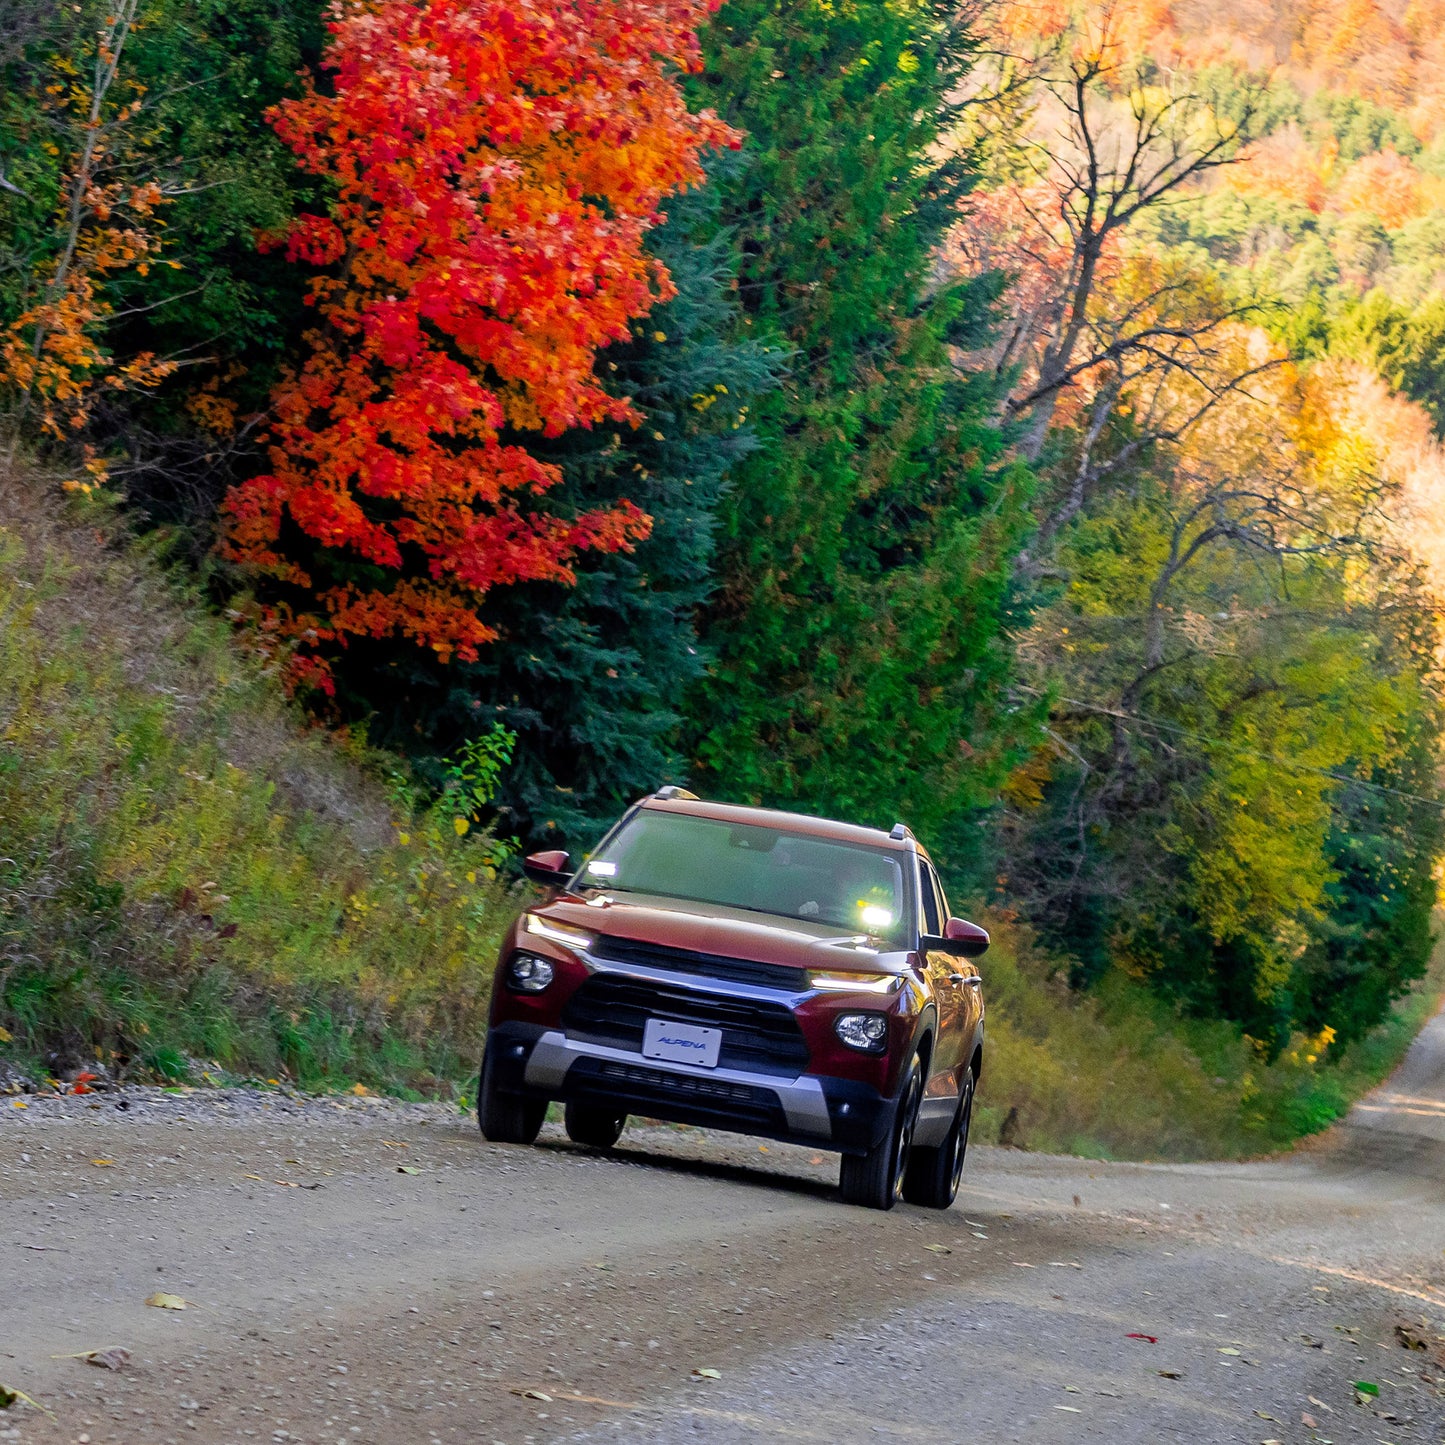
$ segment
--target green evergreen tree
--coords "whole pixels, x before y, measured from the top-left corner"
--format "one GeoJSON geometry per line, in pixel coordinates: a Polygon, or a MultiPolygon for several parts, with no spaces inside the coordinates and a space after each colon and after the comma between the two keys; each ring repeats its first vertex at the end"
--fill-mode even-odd
{"type": "Polygon", "coordinates": [[[695,82],[695,98],[747,133],[750,165],[724,182],[723,221],[736,232],[745,333],[787,343],[796,353],[790,377],[757,410],[758,449],[739,467],[724,506],[719,586],[707,610],[703,637],[718,656],[691,699],[692,750],[700,783],[711,793],[820,810],[888,826],[899,815],[947,845],[956,869],[971,858],[979,810],[989,806],[1029,720],[1008,709],[1010,565],[1027,521],[1028,474],[1001,461],[1006,439],[994,423],[999,399],[991,381],[959,372],[952,357],[985,334],[996,293],[989,285],[938,286],[934,253],[972,179],[967,156],[949,148],[953,96],[968,71],[971,42],[951,5],[870,0],[731,0],[705,34],[706,70],[695,82]]]}
{"type": "MultiPolygon", "coordinates": [[[[551,493],[551,506],[577,513],[627,496],[653,518],[652,534],[631,553],[586,556],[579,561],[576,585],[522,584],[498,593],[485,616],[500,636],[475,665],[439,667],[398,651],[381,664],[353,649],[342,676],[362,707],[376,710],[372,736],[417,753],[425,774],[467,739],[500,724],[518,737],[515,758],[500,783],[501,826],[540,846],[584,846],[637,796],[685,774],[676,746],[681,698],[704,664],[693,620],[712,584],[715,519],[727,472],[754,444],[748,413],[751,400],[774,384],[787,353],[744,337],[730,340],[737,313],[727,238],[716,227],[716,192],[710,187],[673,198],[667,223],[652,236],[651,249],[668,267],[678,295],[636,325],[631,341],[606,350],[600,364],[615,389],[633,399],[646,418],[642,427],[572,432],[550,444],[530,435],[523,440],[532,452],[562,467],[563,483],[551,493]]],[[[717,157],[711,169],[727,173],[737,158],[717,157]]]]}

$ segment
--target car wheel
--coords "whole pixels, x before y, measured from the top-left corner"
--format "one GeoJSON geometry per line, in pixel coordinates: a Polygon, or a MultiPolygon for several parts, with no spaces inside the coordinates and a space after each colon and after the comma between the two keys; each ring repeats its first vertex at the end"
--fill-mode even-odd
{"type": "Polygon", "coordinates": [[[601,1149],[609,1149],[615,1145],[623,1132],[627,1116],[608,1108],[568,1100],[564,1110],[564,1124],[567,1135],[575,1143],[601,1149]]]}
{"type": "Polygon", "coordinates": [[[955,1200],[962,1175],[969,1135],[975,1086],[972,1068],[966,1071],[958,1109],[948,1134],[942,1144],[936,1147],[913,1149],[904,1181],[903,1196],[908,1202],[925,1207],[948,1209],[955,1200]]]}
{"type": "Polygon", "coordinates": [[[912,1137],[922,1093],[922,1067],[920,1059],[915,1055],[899,1097],[891,1125],[882,1142],[862,1155],[843,1155],[839,1185],[843,1196],[848,1203],[881,1210],[891,1209],[901,1196],[910,1154],[912,1137]]]}
{"type": "Polygon", "coordinates": [[[497,1085],[492,1050],[486,1049],[484,1056],[478,1088],[478,1121],[482,1133],[489,1142],[530,1144],[535,1141],[545,1117],[548,1102],[502,1091],[497,1085]]]}

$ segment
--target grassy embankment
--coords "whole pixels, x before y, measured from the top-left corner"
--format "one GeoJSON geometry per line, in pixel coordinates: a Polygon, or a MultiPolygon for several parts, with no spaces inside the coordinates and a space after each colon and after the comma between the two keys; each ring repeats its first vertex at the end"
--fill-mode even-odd
{"type": "MultiPolygon", "coordinates": [[[[0,1059],[33,1076],[96,1059],[133,1077],[194,1078],[210,1070],[313,1087],[368,1087],[445,1094],[466,1092],[479,1050],[495,941],[521,900],[489,876],[487,840],[456,834],[451,814],[405,814],[381,782],[389,763],[299,727],[268,680],[229,635],[135,546],[112,547],[92,522],[70,518],[39,482],[0,483],[0,1059]]],[[[1307,1042],[1268,1067],[1226,1026],[1184,1022],[1124,979],[1082,1002],[1049,978],[1052,967],[1013,926],[995,920],[997,944],[984,963],[990,1002],[990,1047],[977,1138],[992,1140],[1013,1108],[1017,1141],[1029,1147],[1128,1157],[1221,1157],[1262,1151],[1321,1127],[1392,1066],[1440,996],[1441,974],[1404,1001],[1387,1027],[1339,1060],[1311,1058],[1307,1042]]]]}

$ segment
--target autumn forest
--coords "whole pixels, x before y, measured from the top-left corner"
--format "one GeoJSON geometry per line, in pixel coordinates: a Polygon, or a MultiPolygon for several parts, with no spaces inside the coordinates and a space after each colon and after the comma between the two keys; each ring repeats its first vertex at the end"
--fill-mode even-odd
{"type": "MultiPolygon", "coordinates": [[[[1132,988],[1168,1017],[1221,1023],[1264,1063],[1304,1047],[1312,1062],[1369,1036],[1429,967],[1443,822],[1445,538],[1445,2],[1429,0],[436,0],[0,0],[0,449],[55,487],[53,505],[156,559],[292,709],[479,851],[456,875],[508,878],[518,851],[586,848],[629,801],[661,784],[886,826],[901,817],[930,845],[954,895],[1048,962],[1049,986],[1075,998],[1132,988]]],[[[0,950],[0,1037],[48,1026],[0,950]]],[[[0,711],[0,855],[21,809],[6,762],[14,714],[0,711]]],[[[0,939],[27,924],[19,873],[0,887],[0,939]]]]}

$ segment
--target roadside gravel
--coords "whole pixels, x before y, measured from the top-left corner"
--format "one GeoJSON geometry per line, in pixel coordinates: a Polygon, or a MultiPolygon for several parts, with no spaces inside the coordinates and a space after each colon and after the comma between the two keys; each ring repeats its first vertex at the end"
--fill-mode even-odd
{"type": "Polygon", "coordinates": [[[1316,1149],[1237,1167],[1117,1165],[979,1149],[953,1211],[868,1213],[838,1202],[834,1156],[692,1130],[634,1126],[611,1156],[573,1149],[550,1124],[538,1149],[489,1146],[454,1108],[348,1096],[311,1100],[282,1092],[127,1090],[126,1095],[0,1102],[0,1380],[41,1400],[53,1419],[19,1404],[0,1414],[0,1442],[154,1445],[183,1441],[367,1442],[860,1440],[1194,1442],[1440,1442],[1445,1439],[1445,1270],[1445,1022],[1436,1019],[1397,1078],[1316,1149]],[[127,1369],[92,1369],[78,1355],[114,1345],[131,1352],[127,1369]],[[183,1312],[145,1306],[157,1290],[187,1299],[183,1312]],[[1428,1348],[1403,1348],[1396,1326],[1428,1348]]]}

